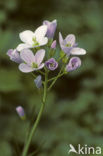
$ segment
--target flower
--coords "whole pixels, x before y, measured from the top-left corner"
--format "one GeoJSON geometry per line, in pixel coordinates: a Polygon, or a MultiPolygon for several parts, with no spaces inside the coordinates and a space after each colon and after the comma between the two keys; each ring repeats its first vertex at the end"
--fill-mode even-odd
{"type": "Polygon", "coordinates": [[[24,110],[22,106],[18,106],[17,108],[16,106],[16,111],[20,117],[21,119],[25,119],[25,114],[24,110]]]}
{"type": "Polygon", "coordinates": [[[42,78],[40,74],[39,77],[38,75],[34,81],[37,88],[41,88],[42,86],[42,78]]]}
{"type": "Polygon", "coordinates": [[[47,44],[48,40],[48,39],[49,38],[45,37],[47,30],[47,26],[45,25],[41,25],[43,26],[38,27],[35,32],[29,31],[31,30],[27,30],[25,31],[20,33],[19,36],[21,40],[22,41],[25,43],[22,43],[17,46],[17,50],[20,51],[24,49],[36,47],[42,46],[46,44],[47,44]]]}
{"type": "Polygon", "coordinates": [[[26,73],[42,69],[44,67],[44,63],[42,63],[43,59],[45,55],[45,50],[43,49],[37,51],[35,55],[34,55],[32,51],[28,49],[25,49],[21,51],[20,56],[24,62],[25,63],[21,63],[19,66],[19,70],[25,73],[26,73]]]}
{"type": "Polygon", "coordinates": [[[21,60],[19,52],[15,49],[9,49],[7,53],[7,55],[11,58],[9,59],[17,63],[21,63],[22,62],[22,58],[21,60]]]}
{"type": "Polygon", "coordinates": [[[77,43],[75,41],[75,36],[72,34],[69,35],[63,40],[62,34],[60,32],[59,34],[59,41],[61,49],[68,55],[66,56],[73,55],[82,55],[86,54],[86,51],[84,49],[80,48],[77,47],[77,43]]]}
{"type": "Polygon", "coordinates": [[[61,49],[68,55],[70,55],[70,50],[78,44],[75,44],[75,36],[72,34],[69,35],[63,40],[62,34],[60,32],[59,35],[59,41],[61,49]]]}
{"type": "Polygon", "coordinates": [[[79,57],[72,57],[69,62],[66,66],[66,71],[69,72],[75,70],[81,66],[81,61],[79,57]]]}
{"type": "Polygon", "coordinates": [[[43,25],[47,25],[47,31],[46,35],[47,37],[52,39],[54,36],[56,29],[57,25],[57,21],[55,20],[52,21],[52,22],[45,20],[43,23],[43,25]]]}
{"type": "Polygon", "coordinates": [[[55,62],[57,61],[53,58],[50,58],[49,60],[45,62],[45,64],[48,69],[53,71],[54,70],[58,67],[58,62],[55,62]]]}
{"type": "Polygon", "coordinates": [[[54,40],[51,45],[51,48],[54,49],[56,48],[56,40],[54,40]]]}

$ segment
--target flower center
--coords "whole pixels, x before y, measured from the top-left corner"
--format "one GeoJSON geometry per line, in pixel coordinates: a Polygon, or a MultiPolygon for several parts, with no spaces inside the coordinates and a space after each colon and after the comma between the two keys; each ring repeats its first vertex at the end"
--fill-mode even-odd
{"type": "Polygon", "coordinates": [[[75,67],[76,63],[77,62],[72,62],[72,67],[75,67]]]}
{"type": "Polygon", "coordinates": [[[71,43],[68,42],[66,45],[66,47],[71,47],[72,46],[71,43]]]}
{"type": "Polygon", "coordinates": [[[38,46],[39,44],[36,39],[36,37],[33,37],[32,39],[33,43],[34,41],[33,46],[38,46]]]}
{"type": "Polygon", "coordinates": [[[33,67],[31,68],[38,68],[38,63],[37,65],[34,61],[31,66],[33,67]]]}
{"type": "Polygon", "coordinates": [[[51,62],[50,67],[54,67],[54,63],[52,63],[51,62]]]}

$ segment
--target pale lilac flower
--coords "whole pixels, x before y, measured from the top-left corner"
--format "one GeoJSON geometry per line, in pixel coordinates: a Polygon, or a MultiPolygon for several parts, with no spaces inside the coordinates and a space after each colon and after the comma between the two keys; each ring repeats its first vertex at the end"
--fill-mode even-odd
{"type": "Polygon", "coordinates": [[[50,58],[49,60],[45,62],[45,64],[48,69],[53,71],[54,70],[58,67],[58,63],[54,58],[50,58]]]}
{"type": "Polygon", "coordinates": [[[68,55],[66,56],[73,55],[82,55],[86,54],[86,51],[84,49],[80,48],[77,47],[77,43],[74,41],[76,40],[74,35],[72,34],[68,35],[64,40],[61,33],[59,33],[59,41],[61,49],[68,55]]]}
{"type": "Polygon", "coordinates": [[[20,53],[15,49],[9,49],[7,53],[7,55],[11,58],[9,59],[17,63],[21,63],[22,61],[22,59],[20,57],[20,53]]]}
{"type": "Polygon", "coordinates": [[[49,38],[53,38],[56,30],[57,25],[57,21],[55,20],[52,21],[52,22],[45,20],[43,23],[43,25],[47,25],[47,31],[46,36],[49,38]]]}
{"type": "Polygon", "coordinates": [[[24,62],[25,63],[21,63],[19,66],[19,70],[25,73],[26,73],[42,69],[44,67],[44,63],[42,63],[43,59],[45,55],[45,50],[43,49],[37,51],[35,55],[34,55],[32,51],[28,49],[25,49],[20,52],[20,56],[24,62]]]}
{"type": "Polygon", "coordinates": [[[64,40],[61,33],[59,33],[59,41],[61,49],[69,56],[70,54],[71,49],[76,46],[78,45],[75,43],[75,36],[72,34],[68,35],[64,40]]]}
{"type": "Polygon", "coordinates": [[[22,43],[17,46],[17,50],[20,51],[24,49],[32,48],[42,46],[46,44],[47,44],[48,40],[47,36],[46,38],[45,36],[47,32],[47,26],[45,25],[41,25],[43,26],[38,27],[35,32],[29,31],[31,30],[27,30],[25,31],[20,33],[19,36],[21,40],[23,43],[22,43]]]}
{"type": "Polygon", "coordinates": [[[56,48],[56,40],[54,40],[51,45],[51,48],[54,49],[56,48]]]}
{"type": "Polygon", "coordinates": [[[79,57],[72,57],[69,62],[66,66],[66,71],[69,72],[75,70],[81,66],[81,61],[79,57]]]}
{"type": "Polygon", "coordinates": [[[21,119],[25,119],[25,114],[24,110],[22,106],[18,106],[17,108],[16,106],[16,111],[20,117],[21,119]]]}
{"type": "Polygon", "coordinates": [[[42,78],[40,74],[39,76],[37,76],[35,80],[34,79],[35,84],[38,89],[42,87],[42,78]]]}

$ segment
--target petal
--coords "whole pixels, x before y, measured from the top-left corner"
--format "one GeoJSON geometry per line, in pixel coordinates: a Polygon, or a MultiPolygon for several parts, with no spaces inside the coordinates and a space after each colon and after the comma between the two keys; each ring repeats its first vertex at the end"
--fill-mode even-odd
{"type": "Polygon", "coordinates": [[[49,25],[51,22],[47,20],[45,20],[44,22],[43,20],[43,25],[49,25]]]}
{"type": "Polygon", "coordinates": [[[40,41],[39,39],[39,43],[40,45],[38,46],[42,46],[46,44],[47,44],[48,40],[48,39],[49,38],[46,37],[42,38],[40,41]]]}
{"type": "Polygon", "coordinates": [[[31,65],[34,61],[35,63],[35,57],[32,51],[28,49],[25,49],[20,52],[20,56],[22,59],[23,60],[29,65],[31,65]]]}
{"type": "Polygon", "coordinates": [[[43,49],[40,50],[39,49],[35,55],[35,61],[39,66],[43,60],[43,59],[45,55],[45,50],[43,49]]]}
{"type": "Polygon", "coordinates": [[[15,49],[10,49],[9,51],[8,49],[7,55],[11,58],[9,59],[17,63],[22,63],[23,62],[21,58],[20,57],[20,53],[15,49]]]}
{"type": "Polygon", "coordinates": [[[56,19],[52,21],[52,23],[56,23],[57,25],[57,20],[56,19]]]}
{"type": "Polygon", "coordinates": [[[33,42],[32,40],[34,33],[32,31],[28,30],[25,31],[19,34],[21,41],[25,42],[23,43],[31,44],[32,46],[33,42]]]}
{"type": "Polygon", "coordinates": [[[43,63],[39,66],[38,70],[42,69],[44,67],[44,63],[43,63]]]}
{"type": "Polygon", "coordinates": [[[59,31],[59,40],[60,46],[63,42],[63,38],[61,33],[59,31]]]}
{"type": "Polygon", "coordinates": [[[14,50],[15,49],[10,49],[7,51],[7,54],[10,58],[12,54],[12,53],[14,50]]]}
{"type": "Polygon", "coordinates": [[[74,48],[70,51],[71,55],[85,55],[86,54],[86,50],[85,50],[81,48],[74,48]]]}
{"type": "Polygon", "coordinates": [[[34,33],[34,37],[35,35],[37,40],[39,43],[39,39],[40,41],[42,37],[43,38],[46,34],[47,30],[47,26],[45,25],[41,25],[43,26],[38,27],[34,33]]]}
{"type": "Polygon", "coordinates": [[[27,44],[19,44],[16,49],[18,50],[16,51],[20,51],[24,49],[31,48],[32,48],[32,46],[27,44]]]}
{"type": "Polygon", "coordinates": [[[19,70],[25,73],[31,72],[35,69],[32,68],[28,65],[24,63],[21,63],[19,66],[19,70]]]}
{"type": "Polygon", "coordinates": [[[66,42],[71,44],[72,47],[75,43],[75,35],[71,34],[67,36],[65,40],[66,40],[66,42]]]}

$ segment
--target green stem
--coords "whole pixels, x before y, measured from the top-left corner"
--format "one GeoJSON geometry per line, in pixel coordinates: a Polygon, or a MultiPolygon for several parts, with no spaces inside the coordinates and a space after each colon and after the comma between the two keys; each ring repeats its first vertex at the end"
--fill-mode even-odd
{"type": "Polygon", "coordinates": [[[38,77],[33,73],[31,73],[34,78],[38,77]]]}
{"type": "Polygon", "coordinates": [[[63,75],[64,75],[64,71],[61,75],[61,70],[56,77],[55,77],[53,82],[51,84],[48,89],[48,91],[51,89],[57,80],[57,79],[63,75]]]}
{"type": "Polygon", "coordinates": [[[38,72],[43,75],[45,75],[45,73],[39,70],[38,72]]]}
{"type": "MultiPolygon", "coordinates": [[[[48,82],[53,81],[57,76],[54,77],[48,80],[48,82]]],[[[64,73],[63,73],[59,75],[58,78],[64,75],[64,73]]]]}
{"type": "Polygon", "coordinates": [[[47,80],[48,74],[45,70],[45,77],[44,88],[44,92],[43,96],[42,103],[39,113],[35,122],[32,128],[29,136],[27,142],[24,147],[23,151],[22,156],[27,156],[28,151],[32,138],[35,133],[37,127],[41,118],[45,105],[47,93],[47,80]]]}
{"type": "Polygon", "coordinates": [[[65,54],[56,61],[58,62],[66,56],[66,54],[65,54]]]}

